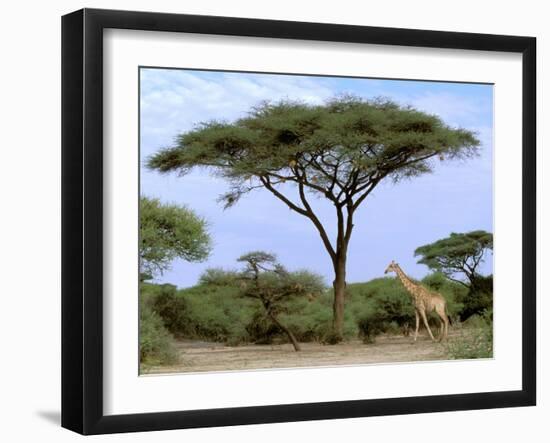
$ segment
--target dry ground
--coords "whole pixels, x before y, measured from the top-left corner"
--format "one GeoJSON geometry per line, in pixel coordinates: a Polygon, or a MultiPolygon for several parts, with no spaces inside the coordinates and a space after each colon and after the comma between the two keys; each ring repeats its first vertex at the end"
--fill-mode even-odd
{"type": "MultiPolygon", "coordinates": [[[[181,361],[177,364],[168,366],[155,366],[144,369],[143,374],[241,370],[276,368],[330,366],[437,360],[446,359],[444,344],[432,342],[427,336],[420,335],[415,345],[412,337],[394,336],[379,336],[374,344],[365,344],[358,340],[335,345],[324,345],[317,343],[301,343],[302,352],[295,352],[290,344],[270,345],[247,345],[232,347],[217,343],[185,340],[176,342],[181,361]]],[[[457,333],[449,331],[449,340],[457,333]]]]}

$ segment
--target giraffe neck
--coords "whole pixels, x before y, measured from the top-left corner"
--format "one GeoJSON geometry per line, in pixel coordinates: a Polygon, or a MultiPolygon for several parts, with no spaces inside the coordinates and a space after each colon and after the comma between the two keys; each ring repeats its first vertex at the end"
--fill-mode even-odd
{"type": "Polygon", "coordinates": [[[417,285],[411,281],[401,268],[397,264],[396,269],[396,273],[398,277],[406,289],[413,297],[416,295],[415,292],[417,285]]]}

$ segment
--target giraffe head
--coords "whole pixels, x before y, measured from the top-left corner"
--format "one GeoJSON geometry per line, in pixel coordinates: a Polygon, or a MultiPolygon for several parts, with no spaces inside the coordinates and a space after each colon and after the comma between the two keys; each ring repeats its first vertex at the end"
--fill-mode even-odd
{"type": "Polygon", "coordinates": [[[384,273],[385,274],[387,274],[389,272],[397,272],[397,268],[398,264],[394,261],[392,260],[391,262],[386,269],[384,273]]]}

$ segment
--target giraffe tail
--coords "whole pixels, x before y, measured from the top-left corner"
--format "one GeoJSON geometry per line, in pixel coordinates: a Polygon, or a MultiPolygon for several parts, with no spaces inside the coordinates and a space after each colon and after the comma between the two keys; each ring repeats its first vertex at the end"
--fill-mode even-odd
{"type": "Polygon", "coordinates": [[[449,323],[450,326],[453,326],[453,322],[452,318],[446,310],[445,314],[446,313],[449,323]]]}

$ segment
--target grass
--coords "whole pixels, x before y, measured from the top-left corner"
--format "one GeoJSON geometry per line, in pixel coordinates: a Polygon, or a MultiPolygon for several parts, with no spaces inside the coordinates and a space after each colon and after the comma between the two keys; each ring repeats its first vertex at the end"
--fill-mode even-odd
{"type": "Polygon", "coordinates": [[[477,314],[472,316],[461,325],[460,334],[446,344],[446,351],[450,359],[466,359],[489,358],[493,358],[493,327],[491,312],[487,311],[483,314],[479,315],[477,314]]]}

